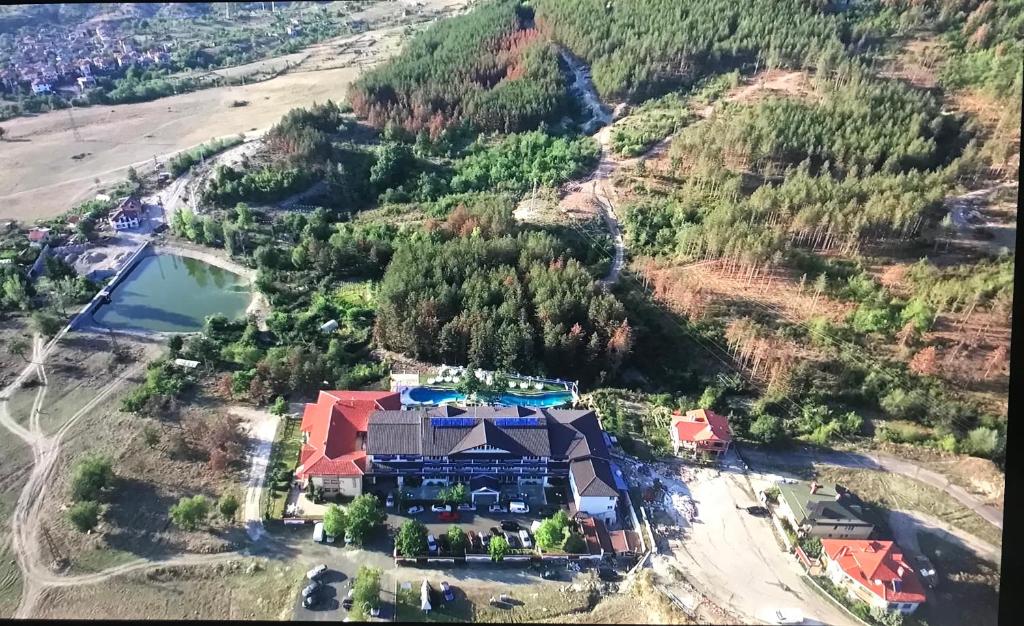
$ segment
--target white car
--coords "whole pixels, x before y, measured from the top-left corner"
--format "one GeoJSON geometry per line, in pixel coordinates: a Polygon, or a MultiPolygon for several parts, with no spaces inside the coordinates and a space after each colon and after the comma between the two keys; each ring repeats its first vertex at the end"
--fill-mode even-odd
{"type": "Polygon", "coordinates": [[[395,498],[393,493],[392,493],[387,496],[386,501],[386,508],[393,508],[395,505],[395,498]]]}
{"type": "Polygon", "coordinates": [[[438,548],[436,540],[434,536],[431,534],[427,536],[428,550],[430,552],[437,552],[438,548]]]}
{"type": "Polygon", "coordinates": [[[529,533],[525,530],[520,530],[518,534],[522,542],[524,548],[531,548],[532,544],[531,539],[529,533]]]}
{"type": "Polygon", "coordinates": [[[425,510],[423,506],[413,506],[408,509],[407,512],[408,515],[415,515],[421,513],[425,510]]]}
{"type": "Polygon", "coordinates": [[[445,512],[449,512],[452,510],[451,505],[445,504],[436,504],[431,506],[431,510],[436,513],[445,512]]]}
{"type": "Polygon", "coordinates": [[[529,513],[529,506],[525,502],[519,501],[510,501],[509,508],[510,512],[515,513],[529,513]]]}
{"type": "Polygon", "coordinates": [[[475,505],[470,503],[463,503],[458,505],[457,509],[460,511],[476,511],[475,505]]]}
{"type": "Polygon", "coordinates": [[[782,624],[786,625],[797,624],[803,624],[804,618],[801,610],[796,608],[776,609],[772,616],[776,624],[782,624]]]}
{"type": "Polygon", "coordinates": [[[326,564],[319,564],[307,572],[307,578],[310,580],[315,580],[325,572],[329,569],[327,568],[326,564]]]}
{"type": "Polygon", "coordinates": [[[487,510],[491,513],[506,513],[508,510],[499,504],[490,504],[487,510]]]}

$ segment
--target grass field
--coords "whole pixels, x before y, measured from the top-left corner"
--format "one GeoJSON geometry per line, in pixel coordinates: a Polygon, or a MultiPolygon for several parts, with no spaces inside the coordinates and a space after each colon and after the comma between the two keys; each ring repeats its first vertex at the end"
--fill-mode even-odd
{"type": "MultiPolygon", "coordinates": [[[[397,620],[401,622],[449,622],[504,623],[534,622],[546,618],[552,618],[590,611],[597,597],[587,592],[562,593],[560,584],[524,585],[453,585],[455,600],[443,606],[437,603],[432,611],[426,615],[420,609],[420,581],[411,581],[411,589],[398,589],[397,620]],[[489,599],[502,593],[510,594],[514,605],[510,608],[500,608],[490,605],[489,599]]],[[[440,598],[439,587],[435,584],[433,601],[440,598]]]]}
{"type": "MultiPolygon", "coordinates": [[[[266,81],[248,85],[211,88],[144,103],[62,110],[4,122],[7,137],[0,152],[0,217],[30,221],[59,214],[123,179],[128,167],[144,168],[174,153],[216,138],[268,129],[287,111],[329,99],[343,100],[350,82],[357,78],[366,63],[386,58],[400,47],[404,26],[392,26],[332,40],[313,46],[306,62],[282,75],[266,81]],[[249,102],[241,109],[230,106],[236,99],[249,102]],[[360,48],[365,54],[357,58],[354,48],[360,48]],[[348,49],[346,43],[362,42],[348,49]]],[[[410,2],[379,3],[351,17],[395,22],[410,2]]],[[[433,9],[464,2],[432,0],[433,9]]]]}

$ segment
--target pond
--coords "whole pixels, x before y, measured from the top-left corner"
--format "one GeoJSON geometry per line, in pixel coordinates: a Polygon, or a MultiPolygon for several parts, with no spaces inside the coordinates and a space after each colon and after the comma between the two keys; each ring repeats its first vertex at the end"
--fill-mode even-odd
{"type": "Polygon", "coordinates": [[[238,319],[243,315],[251,300],[249,281],[245,277],[196,259],[167,254],[157,254],[142,259],[126,278],[113,289],[110,303],[100,305],[92,315],[96,325],[117,329],[169,332],[189,332],[201,330],[207,315],[222,314],[231,319],[238,319]]]}

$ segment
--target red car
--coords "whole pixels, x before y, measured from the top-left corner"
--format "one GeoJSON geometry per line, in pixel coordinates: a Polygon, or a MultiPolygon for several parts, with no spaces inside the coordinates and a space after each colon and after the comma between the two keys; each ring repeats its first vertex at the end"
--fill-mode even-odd
{"type": "Polygon", "coordinates": [[[438,514],[439,521],[448,522],[452,522],[457,521],[461,518],[458,512],[449,511],[447,512],[442,512],[438,514]]]}

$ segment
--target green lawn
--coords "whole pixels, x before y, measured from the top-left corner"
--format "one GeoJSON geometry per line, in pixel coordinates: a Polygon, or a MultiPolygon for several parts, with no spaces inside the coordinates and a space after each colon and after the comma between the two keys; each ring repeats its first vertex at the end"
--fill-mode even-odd
{"type": "Polygon", "coordinates": [[[271,519],[282,519],[288,493],[289,480],[275,480],[275,476],[293,472],[297,464],[302,443],[301,438],[300,421],[293,419],[283,419],[278,429],[268,465],[268,470],[267,488],[264,492],[266,516],[271,519]]]}

